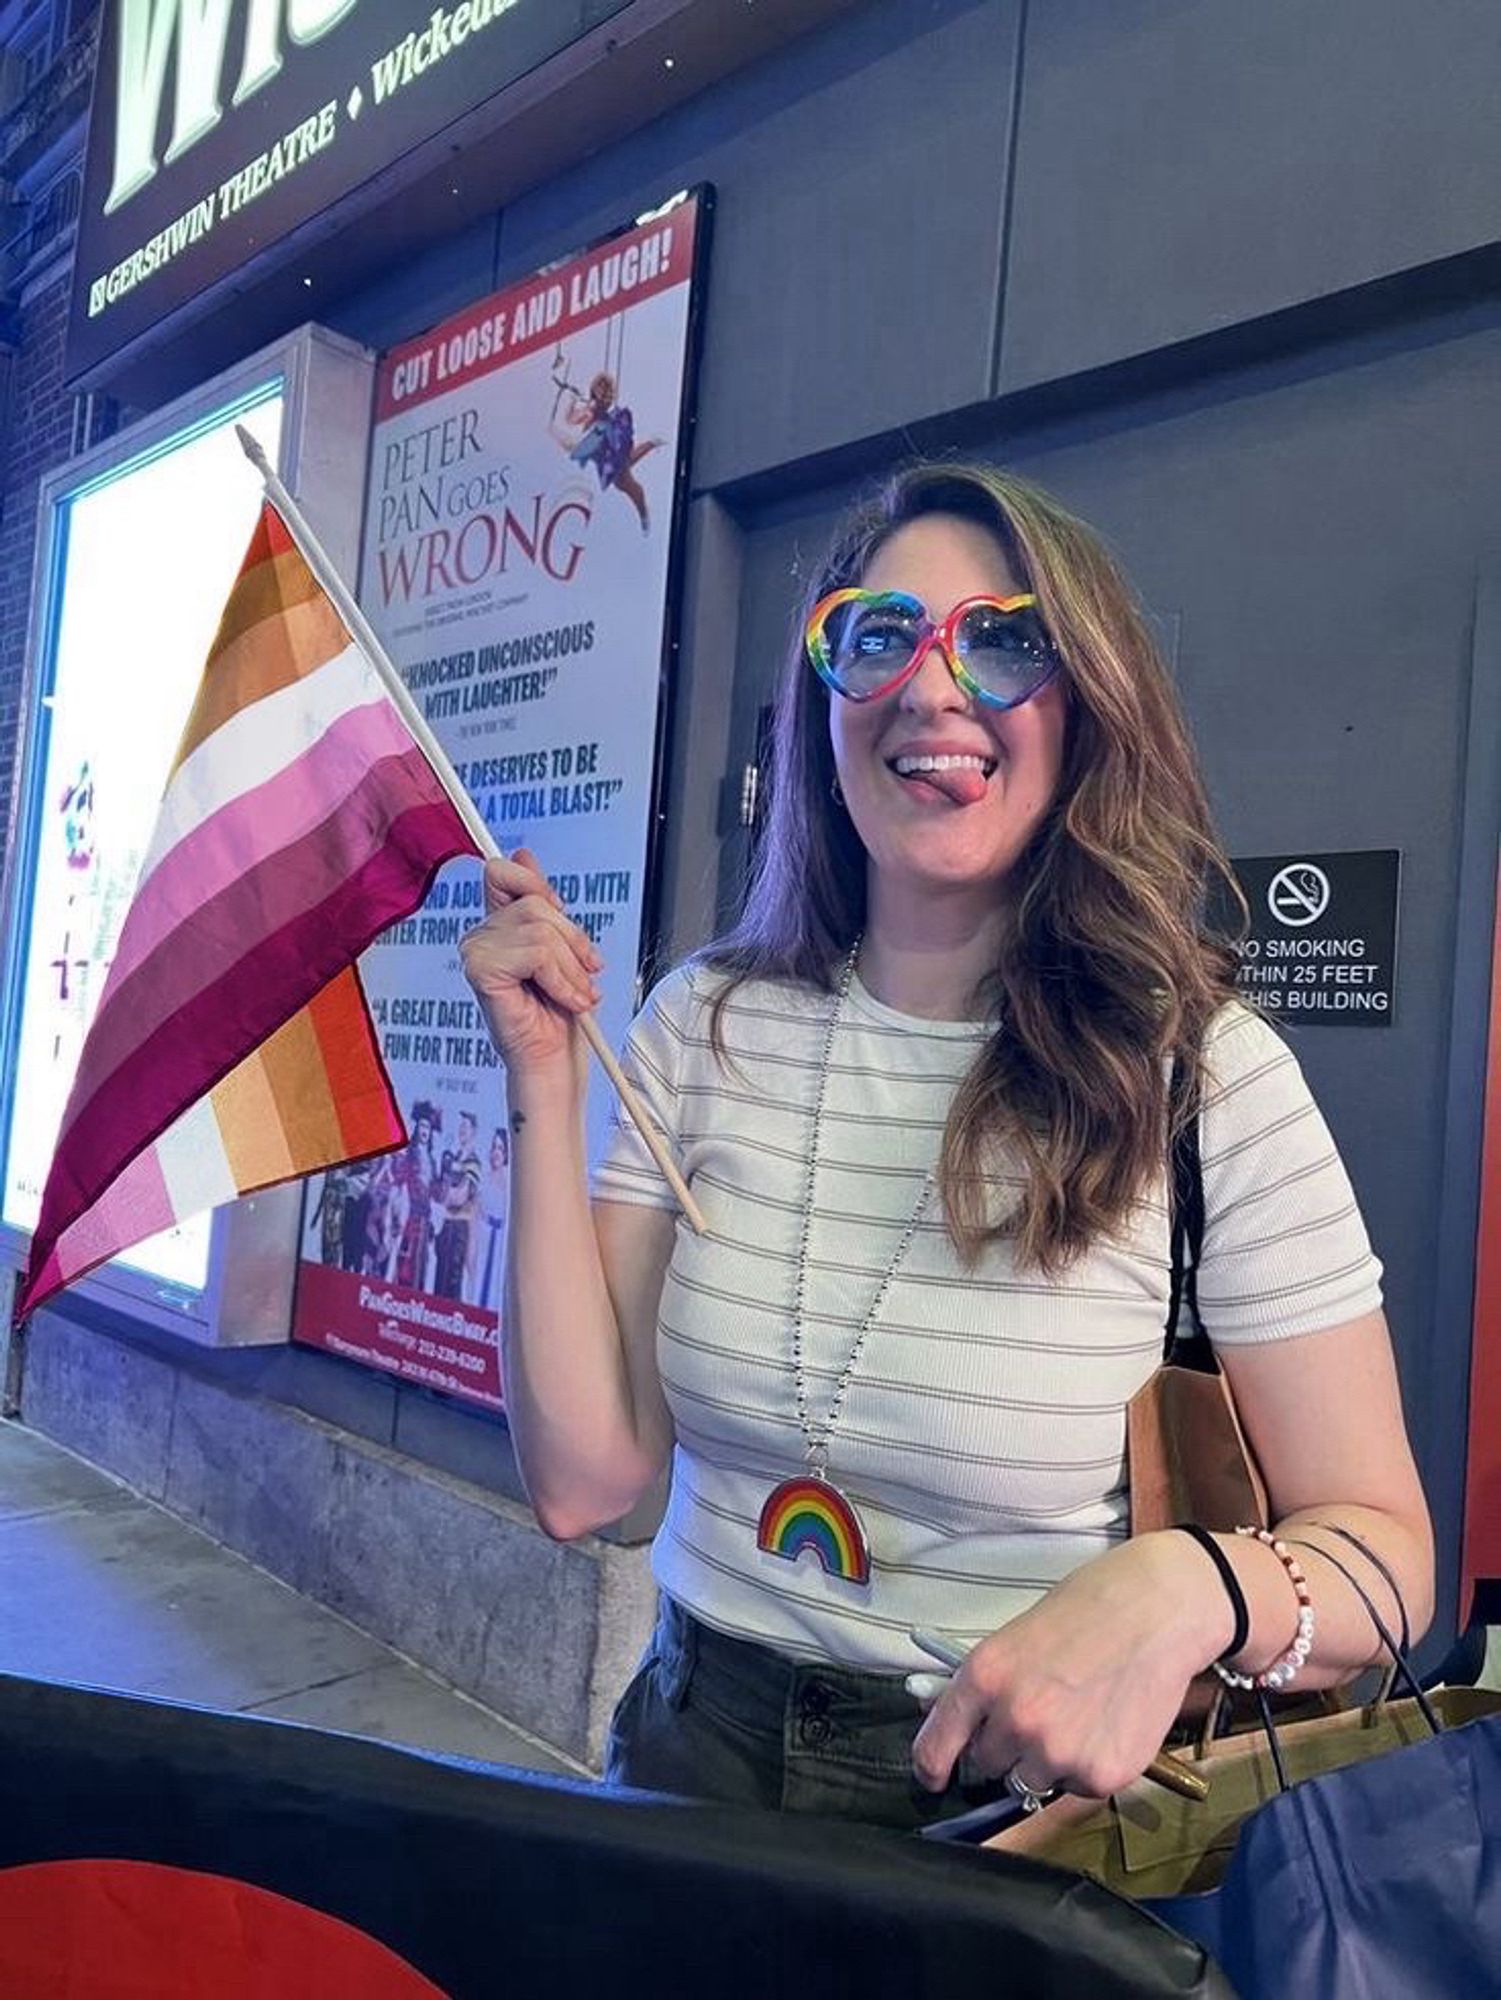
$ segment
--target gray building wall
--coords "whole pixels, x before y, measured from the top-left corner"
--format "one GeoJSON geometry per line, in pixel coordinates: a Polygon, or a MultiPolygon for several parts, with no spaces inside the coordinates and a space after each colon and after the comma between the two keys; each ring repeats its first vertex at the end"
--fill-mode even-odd
{"type": "MultiPolygon", "coordinates": [[[[1501,47],[1492,0],[1430,0],[1419,25],[1405,0],[1132,0],[879,0],[834,28],[793,45],[409,264],[325,316],[336,328],[382,348],[701,178],[718,188],[685,571],[663,910],[669,952],[696,945],[729,910],[744,866],[743,838],[727,809],[785,640],[801,567],[858,481],[912,449],[982,451],[1044,481],[1103,529],[1177,639],[1178,669],[1228,846],[1237,853],[1399,846],[1403,885],[1395,1026],[1301,1029],[1294,1044],[1346,1155],[1382,1259],[1409,1413],[1438,1525],[1443,1599],[1432,1654],[1452,1627],[1461,1508],[1489,948],[1501,790],[1497,568],[1501,235],[1501,47]]],[[[248,1386],[503,1489],[512,1481],[494,1427],[321,1356],[203,1358],[248,1386]]]]}

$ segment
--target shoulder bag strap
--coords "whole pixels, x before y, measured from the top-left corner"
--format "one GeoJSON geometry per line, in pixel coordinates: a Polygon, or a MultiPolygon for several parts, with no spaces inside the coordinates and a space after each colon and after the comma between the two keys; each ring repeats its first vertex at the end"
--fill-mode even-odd
{"type": "Polygon", "coordinates": [[[1170,1113],[1175,1127],[1170,1156],[1170,1222],[1171,1276],[1163,1355],[1164,1362],[1214,1374],[1218,1365],[1198,1308],[1197,1273],[1202,1253],[1205,1213],[1196,1086],[1181,1055],[1175,1056],[1170,1084],[1170,1113]],[[1179,1317],[1186,1300],[1193,1331],[1180,1336],[1179,1317]],[[1179,1108],[1186,1103],[1194,1103],[1193,1115],[1178,1125],[1179,1108]]]}

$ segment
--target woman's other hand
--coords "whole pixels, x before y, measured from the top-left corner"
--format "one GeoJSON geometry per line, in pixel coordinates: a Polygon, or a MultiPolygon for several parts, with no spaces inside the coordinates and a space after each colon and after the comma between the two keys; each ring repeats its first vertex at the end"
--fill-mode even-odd
{"type": "Polygon", "coordinates": [[[1232,1638],[1230,1605],[1189,1538],[1165,1533],[1135,1538],[1082,1566],[1052,1589],[1041,1602],[975,1646],[931,1708],[913,1744],[913,1766],[922,1785],[943,1790],[963,1754],[965,1780],[996,1779],[1014,1770],[1033,1792],[1060,1788],[1087,1797],[1105,1797],[1134,1780],[1158,1752],[1181,1707],[1187,1685],[1232,1638]]]}
{"type": "Polygon", "coordinates": [[[461,961],[499,1054],[511,1075],[548,1070],[569,1061],[579,1064],[577,1017],[600,1003],[597,979],[604,961],[584,931],[566,916],[561,902],[529,850],[520,847],[511,857],[488,860],[483,871],[487,917],[460,940],[461,961]]]}

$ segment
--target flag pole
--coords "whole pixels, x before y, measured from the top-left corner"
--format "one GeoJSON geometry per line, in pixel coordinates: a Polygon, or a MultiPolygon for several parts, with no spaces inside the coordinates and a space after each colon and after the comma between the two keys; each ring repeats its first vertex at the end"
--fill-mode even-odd
{"type": "MultiPolygon", "coordinates": [[[[235,430],[244,451],[262,478],[268,496],[276,506],[306,562],[381,679],[387,693],[429,763],[484,858],[502,858],[500,847],[360,608],[256,439],[239,423],[235,430]]],[[[591,1010],[575,1017],[587,1043],[600,1064],[696,1233],[707,1234],[706,1221],[638,1096],[623,1073],[591,1010]]]]}

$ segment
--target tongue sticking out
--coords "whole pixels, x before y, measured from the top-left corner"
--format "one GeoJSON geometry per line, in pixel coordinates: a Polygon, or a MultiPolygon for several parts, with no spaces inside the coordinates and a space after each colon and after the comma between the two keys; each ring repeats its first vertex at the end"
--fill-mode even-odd
{"type": "Polygon", "coordinates": [[[959,766],[940,770],[924,771],[915,775],[915,781],[936,789],[957,805],[967,805],[975,803],[985,795],[987,781],[982,771],[974,766],[959,766]]]}

